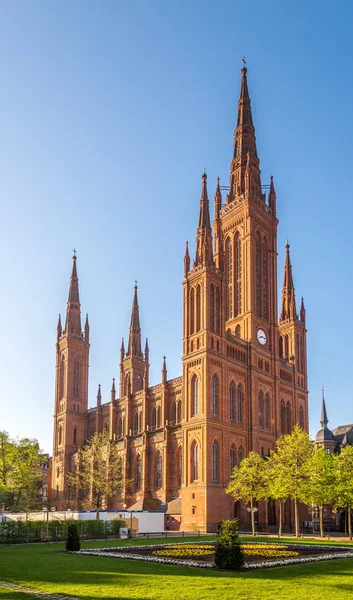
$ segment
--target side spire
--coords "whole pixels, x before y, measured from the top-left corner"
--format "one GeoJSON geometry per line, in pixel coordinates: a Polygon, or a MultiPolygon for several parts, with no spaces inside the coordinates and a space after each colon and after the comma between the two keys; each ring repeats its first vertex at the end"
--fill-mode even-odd
{"type": "Polygon", "coordinates": [[[292,273],[292,269],[290,257],[290,246],[287,240],[286,247],[286,254],[284,270],[284,281],[282,291],[282,308],[281,312],[280,321],[293,320],[291,321],[297,320],[296,304],[295,297],[295,292],[292,273]]]}
{"type": "Polygon", "coordinates": [[[322,402],[321,419],[320,421],[322,428],[327,428],[328,422],[326,407],[325,402],[324,392],[324,388],[322,388],[322,402]]]}
{"type": "Polygon", "coordinates": [[[81,315],[79,295],[79,291],[76,260],[77,261],[76,251],[74,251],[73,260],[72,271],[70,281],[68,300],[67,304],[65,328],[65,333],[69,333],[77,335],[81,335],[82,332],[81,327],[81,315]]]}
{"type": "Polygon", "coordinates": [[[163,356],[162,376],[162,382],[164,385],[167,381],[167,371],[166,360],[166,356],[163,356]]]}
{"type": "Polygon", "coordinates": [[[270,178],[270,187],[268,199],[268,203],[269,207],[272,212],[273,216],[276,216],[276,194],[274,186],[274,178],[272,175],[270,178]]]}
{"type": "Polygon", "coordinates": [[[130,327],[129,334],[129,338],[127,356],[134,356],[138,357],[143,358],[141,346],[141,332],[139,316],[139,312],[137,288],[137,281],[134,287],[134,294],[132,308],[130,327]]]}
{"type": "Polygon", "coordinates": [[[200,265],[207,266],[213,263],[212,237],[212,233],[210,221],[209,206],[209,202],[207,190],[207,175],[205,170],[202,176],[202,188],[200,202],[199,225],[198,223],[196,246],[196,258],[195,265],[200,265]]]}
{"type": "Polygon", "coordinates": [[[101,384],[98,385],[97,402],[97,407],[100,407],[101,405],[102,398],[101,391],[101,384]]]}
{"type": "Polygon", "coordinates": [[[247,69],[244,65],[241,71],[241,84],[240,95],[238,103],[238,112],[237,123],[234,135],[234,145],[233,158],[230,168],[230,192],[227,198],[228,203],[241,196],[246,192],[248,199],[264,200],[264,196],[262,193],[259,164],[259,160],[257,152],[255,130],[253,123],[250,96],[249,96],[247,76],[247,69]],[[245,182],[245,174],[247,178],[247,182],[245,182]]]}
{"type": "Polygon", "coordinates": [[[215,220],[219,218],[222,205],[222,196],[220,186],[220,179],[218,176],[217,181],[216,190],[214,198],[214,214],[215,220]]]}
{"type": "Polygon", "coordinates": [[[306,322],[306,312],[304,304],[304,299],[302,296],[301,300],[300,317],[300,319],[304,326],[305,326],[306,322]]]}
{"type": "Polygon", "coordinates": [[[184,277],[186,278],[189,272],[190,268],[190,258],[188,246],[188,241],[186,241],[186,246],[184,258],[184,277]]]}
{"type": "Polygon", "coordinates": [[[61,316],[59,313],[57,328],[57,339],[59,339],[61,337],[62,333],[62,331],[61,316]]]}

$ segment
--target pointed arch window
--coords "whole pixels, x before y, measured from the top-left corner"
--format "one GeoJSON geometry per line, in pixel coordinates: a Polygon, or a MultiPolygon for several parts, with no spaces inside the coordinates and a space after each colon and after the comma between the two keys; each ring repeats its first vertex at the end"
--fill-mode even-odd
{"type": "Polygon", "coordinates": [[[175,424],[177,421],[177,410],[176,403],[175,400],[172,404],[171,417],[171,425],[175,425],[175,424]]]}
{"type": "Polygon", "coordinates": [[[302,406],[300,406],[299,411],[299,425],[303,430],[304,428],[304,411],[302,406]]]}
{"type": "Polygon", "coordinates": [[[181,401],[178,402],[177,415],[177,419],[179,423],[182,421],[182,405],[181,401]]]}
{"type": "Polygon", "coordinates": [[[289,337],[287,333],[284,337],[285,347],[285,358],[289,359],[289,337]]]}
{"type": "Polygon", "coordinates": [[[198,443],[194,442],[191,449],[191,480],[193,481],[197,481],[199,477],[199,450],[198,443]]]}
{"type": "Polygon", "coordinates": [[[231,382],[229,388],[229,416],[230,420],[234,420],[235,418],[235,386],[233,382],[231,382]]]}
{"type": "Polygon", "coordinates": [[[280,405],[280,428],[281,434],[284,434],[285,432],[285,404],[283,400],[281,400],[280,405]]]}
{"type": "Polygon", "coordinates": [[[141,459],[140,455],[137,455],[136,459],[135,474],[135,486],[136,492],[140,491],[141,487],[141,459]]]}
{"type": "Polygon", "coordinates": [[[233,290],[232,289],[233,284],[232,275],[233,277],[232,270],[233,266],[232,265],[232,243],[230,238],[228,236],[226,243],[226,274],[227,294],[226,315],[227,319],[231,319],[233,315],[232,306],[232,294],[233,290]]]}
{"type": "Polygon", "coordinates": [[[219,287],[216,287],[216,299],[215,320],[215,328],[216,334],[220,334],[221,311],[220,295],[220,291],[219,287]]]}
{"type": "Polygon", "coordinates": [[[287,402],[286,407],[286,432],[287,434],[291,433],[291,407],[289,402],[287,402]]]}
{"type": "Polygon", "coordinates": [[[237,393],[237,419],[239,423],[243,423],[243,390],[241,384],[238,384],[237,393]]]}
{"type": "Polygon", "coordinates": [[[160,406],[158,406],[157,411],[157,427],[158,429],[161,425],[161,410],[160,406]]]}
{"type": "Polygon", "coordinates": [[[237,231],[235,238],[235,253],[236,251],[235,260],[235,316],[241,315],[242,309],[242,250],[240,233],[237,231]]]}
{"type": "Polygon", "coordinates": [[[282,359],[283,356],[283,338],[281,335],[279,338],[279,354],[282,359]]]}
{"type": "Polygon", "coordinates": [[[267,392],[265,396],[264,407],[264,425],[266,429],[270,429],[270,398],[268,393],[267,392]]]}
{"type": "Polygon", "coordinates": [[[199,411],[199,385],[198,378],[195,374],[192,379],[192,383],[191,387],[192,391],[192,416],[197,415],[199,411]]]}
{"type": "Polygon", "coordinates": [[[261,428],[263,428],[263,421],[264,403],[264,398],[263,393],[261,390],[258,395],[258,426],[261,428]]]}
{"type": "Polygon", "coordinates": [[[135,435],[138,431],[138,415],[137,411],[134,415],[133,426],[133,433],[135,433],[135,435]]]}
{"type": "Polygon", "coordinates": [[[160,452],[158,452],[156,459],[156,489],[160,489],[162,486],[162,456],[160,452]]]}
{"type": "Polygon", "coordinates": [[[234,445],[232,445],[230,449],[230,475],[232,474],[233,470],[236,465],[236,449],[234,445]]]}
{"type": "Polygon", "coordinates": [[[217,415],[218,407],[218,379],[215,375],[212,378],[212,413],[213,415],[217,415]]]}
{"type": "Polygon", "coordinates": [[[212,445],[212,481],[217,483],[218,479],[218,454],[219,456],[218,448],[218,444],[215,440],[212,445]]]}
{"type": "Polygon", "coordinates": [[[262,248],[262,274],[263,288],[262,292],[263,308],[263,317],[267,319],[268,317],[268,250],[267,243],[266,239],[263,239],[262,248]]]}
{"type": "Polygon", "coordinates": [[[200,331],[201,327],[201,289],[200,285],[198,285],[196,291],[196,332],[200,331]]]}
{"type": "Polygon", "coordinates": [[[194,288],[192,288],[190,294],[190,335],[192,335],[195,331],[195,292],[194,288]]]}
{"type": "Polygon", "coordinates": [[[77,431],[76,426],[73,431],[73,443],[76,444],[77,444],[77,431]]]}
{"type": "Polygon", "coordinates": [[[60,366],[60,376],[59,395],[59,400],[61,400],[64,396],[64,389],[65,369],[65,360],[64,356],[62,356],[60,366]]]}
{"type": "Polygon", "coordinates": [[[118,433],[118,438],[121,438],[123,435],[123,421],[121,417],[118,420],[118,428],[117,435],[118,433]]]}
{"type": "Polygon", "coordinates": [[[156,429],[157,420],[156,415],[156,409],[157,408],[153,407],[151,413],[151,429],[154,430],[156,429]]]}
{"type": "Polygon", "coordinates": [[[141,432],[142,430],[142,411],[140,411],[138,415],[138,431],[141,432]]]}
{"type": "Polygon", "coordinates": [[[80,362],[79,360],[75,360],[74,367],[74,376],[73,395],[74,399],[79,399],[79,391],[80,371],[80,362]]]}
{"type": "Polygon", "coordinates": [[[239,467],[243,459],[244,454],[243,451],[242,447],[239,447],[238,452],[238,465],[239,467]]]}
{"type": "Polygon", "coordinates": [[[215,312],[215,291],[214,286],[212,283],[210,286],[210,332],[214,332],[215,312]]]}
{"type": "Polygon", "coordinates": [[[261,316],[261,242],[259,232],[256,235],[256,255],[255,259],[256,277],[256,313],[261,316]]]}
{"type": "Polygon", "coordinates": [[[178,488],[180,488],[182,484],[182,457],[181,446],[179,445],[176,450],[174,457],[174,458],[175,480],[177,489],[178,488]]]}
{"type": "Polygon", "coordinates": [[[62,425],[60,425],[59,428],[58,440],[58,444],[60,445],[62,444],[63,432],[62,425]]]}

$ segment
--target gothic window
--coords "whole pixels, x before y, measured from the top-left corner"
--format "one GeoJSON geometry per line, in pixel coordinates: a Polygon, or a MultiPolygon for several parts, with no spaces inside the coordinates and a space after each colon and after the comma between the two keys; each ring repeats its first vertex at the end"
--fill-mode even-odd
{"type": "Polygon", "coordinates": [[[216,441],[215,441],[212,446],[212,481],[217,483],[218,479],[218,445],[216,441]]]}
{"type": "Polygon", "coordinates": [[[232,474],[233,470],[236,465],[236,449],[234,445],[232,445],[230,449],[230,475],[232,474]]]}
{"type": "Polygon", "coordinates": [[[181,448],[178,454],[178,487],[180,488],[182,485],[182,455],[181,448]]]}
{"type": "Polygon", "coordinates": [[[194,375],[191,382],[192,400],[192,414],[193,416],[198,414],[199,408],[199,390],[198,379],[196,375],[194,375]]]}
{"type": "Polygon", "coordinates": [[[138,431],[141,432],[142,430],[142,412],[143,411],[139,412],[138,419],[138,431]]]}
{"type": "Polygon", "coordinates": [[[229,237],[226,242],[226,271],[227,293],[227,303],[226,318],[231,319],[233,315],[232,306],[232,283],[233,285],[232,278],[232,243],[229,237]]]}
{"type": "Polygon", "coordinates": [[[62,435],[63,431],[62,429],[62,425],[60,425],[59,428],[58,443],[60,446],[62,443],[62,435]]]}
{"type": "Polygon", "coordinates": [[[153,407],[151,413],[151,429],[154,430],[156,429],[157,420],[156,417],[156,409],[157,408],[153,407]]]}
{"type": "Polygon", "coordinates": [[[304,428],[304,411],[302,406],[300,406],[299,411],[299,426],[302,428],[304,428]]]}
{"type": "Polygon", "coordinates": [[[196,291],[196,331],[199,331],[201,328],[201,289],[200,285],[198,285],[196,291]]]}
{"type": "Polygon", "coordinates": [[[137,411],[134,415],[133,424],[133,433],[137,433],[138,431],[138,414],[137,411]]]}
{"type": "Polygon", "coordinates": [[[229,388],[229,416],[231,420],[235,420],[235,387],[233,382],[231,382],[229,388]]]}
{"type": "Polygon", "coordinates": [[[171,415],[171,424],[174,425],[176,423],[177,419],[177,410],[176,403],[175,400],[172,404],[171,415]]]}
{"type": "Polygon", "coordinates": [[[137,455],[135,465],[136,465],[135,470],[135,480],[136,492],[140,491],[141,487],[141,459],[140,455],[137,455]]]}
{"type": "Polygon", "coordinates": [[[264,425],[266,429],[270,429],[270,400],[269,395],[267,392],[265,396],[264,407],[264,425]]]}
{"type": "Polygon", "coordinates": [[[239,324],[238,324],[235,329],[235,335],[238,337],[242,336],[241,335],[241,328],[239,324]]]}
{"type": "Polygon", "coordinates": [[[138,391],[142,390],[143,386],[143,382],[142,379],[141,374],[138,374],[137,377],[136,387],[136,391],[138,391]]]}
{"type": "Polygon", "coordinates": [[[64,396],[64,388],[65,368],[65,360],[63,355],[61,359],[60,378],[60,382],[59,397],[60,401],[64,396]]]}
{"type": "Polygon", "coordinates": [[[291,407],[289,402],[287,402],[286,407],[286,432],[287,434],[291,433],[291,407]]]}
{"type": "Polygon", "coordinates": [[[268,253],[267,242],[264,238],[262,246],[262,264],[263,270],[262,274],[263,284],[263,317],[268,319],[268,253]]]}
{"type": "Polygon", "coordinates": [[[212,283],[210,286],[210,331],[214,333],[215,308],[215,293],[214,286],[212,283]]]}
{"type": "Polygon", "coordinates": [[[217,415],[218,407],[218,380],[216,376],[212,376],[212,413],[213,415],[217,415]]]}
{"type": "Polygon", "coordinates": [[[182,418],[182,404],[180,400],[178,403],[177,416],[178,423],[179,422],[181,422],[182,418]]]}
{"type": "Polygon", "coordinates": [[[174,458],[174,463],[175,477],[176,487],[180,488],[182,484],[182,459],[181,446],[178,446],[175,453],[174,458]]]}
{"type": "Polygon", "coordinates": [[[284,434],[285,432],[285,404],[283,400],[281,400],[280,405],[280,430],[281,434],[284,434]]]}
{"type": "Polygon", "coordinates": [[[118,420],[118,429],[117,434],[118,432],[118,438],[121,438],[123,435],[123,421],[121,417],[118,420]]]}
{"type": "Polygon", "coordinates": [[[261,316],[261,270],[260,272],[261,266],[261,245],[260,236],[258,232],[256,235],[256,313],[261,316]]]}
{"type": "Polygon", "coordinates": [[[106,420],[104,423],[103,429],[105,433],[108,432],[108,423],[106,420]]]}
{"type": "Polygon", "coordinates": [[[237,232],[235,238],[235,249],[236,253],[235,258],[235,316],[241,314],[242,310],[242,257],[242,251],[241,240],[239,232],[237,232]]]}
{"type": "Polygon", "coordinates": [[[156,489],[160,489],[162,486],[162,456],[160,452],[157,453],[156,462],[156,489]]]}
{"type": "Polygon", "coordinates": [[[243,451],[242,447],[239,447],[238,452],[238,465],[239,467],[243,459],[243,451]]]}
{"type": "Polygon", "coordinates": [[[237,419],[239,423],[243,423],[243,392],[241,384],[238,384],[237,393],[237,419]]]}
{"type": "Polygon", "coordinates": [[[160,427],[161,425],[161,410],[159,406],[158,405],[157,412],[157,427],[160,427]]]}
{"type": "Polygon", "coordinates": [[[79,389],[80,369],[80,364],[79,360],[75,360],[74,367],[74,378],[73,393],[73,397],[76,399],[80,398],[79,397],[79,389]]]}
{"type": "Polygon", "coordinates": [[[216,291],[216,301],[215,320],[215,326],[216,334],[220,334],[220,322],[221,316],[220,297],[220,290],[217,286],[216,291]]]}
{"type": "Polygon", "coordinates": [[[304,373],[305,369],[304,367],[305,363],[304,346],[304,342],[302,337],[300,337],[300,343],[301,353],[300,351],[301,359],[301,373],[304,373]]]}
{"type": "Polygon", "coordinates": [[[289,356],[289,337],[287,333],[284,337],[285,345],[285,356],[288,360],[289,356]]]}
{"type": "Polygon", "coordinates": [[[77,444],[77,431],[76,426],[73,431],[73,443],[76,444],[77,444]]]}
{"type": "Polygon", "coordinates": [[[194,322],[195,316],[194,314],[195,310],[195,293],[194,288],[193,288],[190,293],[190,332],[191,336],[194,333],[195,329],[195,320],[194,322]]]}
{"type": "Polygon", "coordinates": [[[192,481],[197,481],[199,477],[199,450],[198,443],[194,442],[191,449],[191,477],[192,481]]]}
{"type": "Polygon", "coordinates": [[[258,395],[258,426],[261,428],[263,428],[263,420],[264,404],[264,400],[263,393],[261,390],[258,395]]]}
{"type": "Polygon", "coordinates": [[[279,338],[279,353],[280,357],[283,357],[283,338],[281,335],[279,338]]]}

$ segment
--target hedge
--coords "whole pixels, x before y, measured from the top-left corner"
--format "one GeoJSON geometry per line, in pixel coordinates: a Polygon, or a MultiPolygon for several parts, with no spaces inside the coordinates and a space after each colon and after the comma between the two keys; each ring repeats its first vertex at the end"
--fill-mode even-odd
{"type": "Polygon", "coordinates": [[[96,537],[119,536],[119,527],[126,527],[125,521],[117,519],[107,521],[97,520],[55,520],[49,519],[48,524],[46,520],[36,521],[6,521],[0,522],[0,544],[36,542],[50,540],[48,541],[66,540],[68,533],[68,526],[71,524],[76,524],[81,537],[89,538],[96,537]]]}

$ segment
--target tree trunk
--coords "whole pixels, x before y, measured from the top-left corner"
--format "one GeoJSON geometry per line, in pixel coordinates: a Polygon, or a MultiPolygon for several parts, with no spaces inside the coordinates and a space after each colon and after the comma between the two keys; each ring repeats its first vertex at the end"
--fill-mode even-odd
{"type": "Polygon", "coordinates": [[[319,507],[320,525],[320,536],[323,537],[324,537],[324,533],[323,518],[323,507],[321,504],[319,507]]]}
{"type": "Polygon", "coordinates": [[[280,538],[282,535],[282,513],[283,505],[282,500],[279,500],[279,529],[278,534],[280,538]]]}
{"type": "Polygon", "coordinates": [[[299,537],[299,528],[298,509],[298,502],[296,497],[294,500],[294,509],[295,527],[295,537],[299,537]]]}
{"type": "Polygon", "coordinates": [[[251,519],[252,531],[252,535],[255,536],[255,514],[253,508],[253,498],[251,498],[251,519]]]}
{"type": "Polygon", "coordinates": [[[349,506],[348,509],[348,528],[349,540],[352,540],[352,531],[351,514],[351,506],[349,506]]]}

